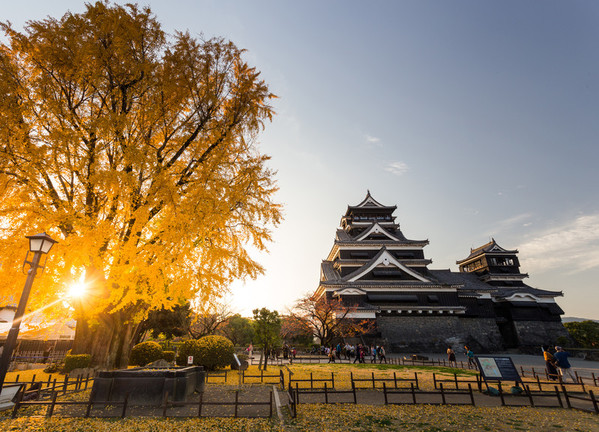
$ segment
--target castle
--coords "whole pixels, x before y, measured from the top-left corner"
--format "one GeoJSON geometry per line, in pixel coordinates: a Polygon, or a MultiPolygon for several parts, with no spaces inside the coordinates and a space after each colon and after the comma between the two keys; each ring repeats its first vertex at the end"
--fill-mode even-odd
{"type": "Polygon", "coordinates": [[[425,259],[424,250],[429,240],[410,240],[404,236],[394,214],[397,207],[379,204],[368,191],[365,199],[357,205],[348,207],[342,218],[332,249],[321,265],[320,282],[315,296],[329,299],[340,297],[343,303],[352,307],[351,318],[358,320],[375,320],[376,332],[367,336],[367,343],[382,343],[392,352],[417,351],[421,352],[444,351],[449,345],[458,346],[468,345],[478,352],[491,352],[514,348],[538,350],[541,345],[554,342],[558,336],[568,336],[561,322],[562,309],[556,304],[555,297],[564,295],[560,292],[537,289],[527,285],[522,281],[529,275],[521,272],[516,250],[504,249],[493,240],[471,251],[467,258],[457,261],[459,272],[429,269],[430,259],[425,259]]]}

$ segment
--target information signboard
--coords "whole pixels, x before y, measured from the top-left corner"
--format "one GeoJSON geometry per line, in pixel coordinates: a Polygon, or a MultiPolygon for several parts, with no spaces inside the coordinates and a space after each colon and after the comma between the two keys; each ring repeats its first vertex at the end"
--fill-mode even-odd
{"type": "Polygon", "coordinates": [[[192,356],[188,356],[187,360],[187,364],[190,365],[194,364],[193,363],[193,361],[194,357],[192,356]]]}
{"type": "Polygon", "coordinates": [[[485,380],[508,381],[521,382],[521,379],[517,370],[511,358],[512,357],[488,356],[476,356],[475,358],[478,364],[480,372],[485,380]]]}

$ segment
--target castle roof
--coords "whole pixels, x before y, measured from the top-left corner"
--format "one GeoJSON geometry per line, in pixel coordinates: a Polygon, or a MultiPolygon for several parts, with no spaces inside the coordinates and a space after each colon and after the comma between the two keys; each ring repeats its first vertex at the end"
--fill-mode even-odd
{"type": "Polygon", "coordinates": [[[505,249],[498,245],[494,239],[492,238],[490,242],[481,246],[477,248],[471,249],[470,255],[466,258],[461,260],[456,261],[457,264],[460,264],[479,256],[486,254],[492,254],[496,253],[503,254],[517,254],[519,250],[509,250],[505,249]]]}

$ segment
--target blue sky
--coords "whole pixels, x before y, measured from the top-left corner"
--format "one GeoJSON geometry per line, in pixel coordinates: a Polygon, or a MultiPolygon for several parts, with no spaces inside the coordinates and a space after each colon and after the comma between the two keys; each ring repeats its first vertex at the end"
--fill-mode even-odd
{"type": "MultiPolygon", "coordinates": [[[[231,303],[236,310],[248,316],[253,308],[264,307],[281,310],[318,285],[319,266],[330,250],[338,223],[348,204],[358,204],[369,190],[380,203],[399,206],[396,215],[406,237],[431,240],[424,253],[434,261],[430,267],[458,269],[454,262],[494,237],[502,247],[519,249],[523,272],[530,273],[527,282],[534,287],[565,292],[558,301],[567,315],[598,319],[599,231],[599,3],[591,1],[373,1],[156,1],[138,2],[151,7],[166,31],[185,30],[208,37],[222,36],[247,49],[246,60],[257,68],[278,98],[274,104],[278,114],[259,139],[262,152],[272,155],[271,167],[278,170],[279,201],[284,203],[286,219],[276,230],[269,254],[257,255],[267,273],[255,281],[232,286],[231,303]]],[[[83,11],[84,1],[36,1],[2,2],[2,18],[21,28],[26,20],[83,11]]]]}

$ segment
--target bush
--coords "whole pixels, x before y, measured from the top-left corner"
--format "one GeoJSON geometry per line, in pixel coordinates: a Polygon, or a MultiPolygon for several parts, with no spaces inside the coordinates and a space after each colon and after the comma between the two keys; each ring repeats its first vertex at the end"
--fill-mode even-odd
{"type": "Polygon", "coordinates": [[[130,365],[144,366],[157,360],[163,358],[163,352],[162,347],[158,343],[151,341],[147,341],[136,345],[132,348],[129,360],[130,365]]]}
{"type": "Polygon", "coordinates": [[[77,355],[66,355],[64,359],[64,365],[61,372],[68,373],[75,369],[82,368],[86,368],[90,366],[91,360],[91,355],[87,354],[81,354],[77,355]]]}
{"type": "Polygon", "coordinates": [[[173,351],[163,351],[163,353],[162,358],[167,361],[170,362],[171,362],[175,361],[175,357],[176,353],[173,351]]]}
{"type": "Polygon", "coordinates": [[[181,346],[177,358],[178,365],[187,365],[187,356],[193,356],[193,364],[203,366],[208,370],[212,370],[229,366],[233,360],[234,347],[232,342],[228,339],[222,336],[211,335],[203,337],[198,340],[191,340],[185,341],[181,346]]]}

